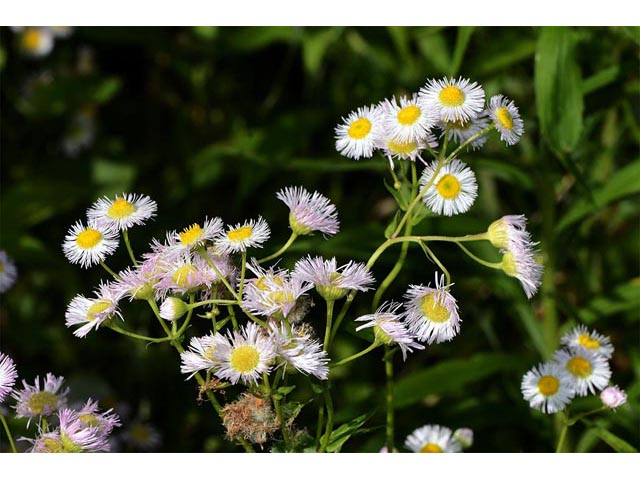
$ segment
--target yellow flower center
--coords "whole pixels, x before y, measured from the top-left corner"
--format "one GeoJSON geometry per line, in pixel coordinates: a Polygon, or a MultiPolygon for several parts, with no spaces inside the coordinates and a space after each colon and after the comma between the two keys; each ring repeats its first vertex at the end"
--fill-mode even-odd
{"type": "Polygon", "coordinates": [[[80,248],[85,249],[90,249],[96,246],[103,238],[101,233],[97,230],[91,228],[87,228],[78,235],[76,239],[76,242],[80,248]]]}
{"type": "Polygon", "coordinates": [[[27,29],[22,36],[22,45],[24,49],[30,51],[38,49],[41,43],[43,36],[42,32],[38,29],[27,29]]]}
{"type": "Polygon", "coordinates": [[[40,415],[48,406],[52,411],[57,407],[58,401],[58,397],[54,394],[50,392],[46,391],[39,391],[41,392],[34,393],[29,400],[28,404],[29,408],[34,415],[40,415]]]}
{"type": "Polygon", "coordinates": [[[450,85],[441,90],[439,94],[439,99],[442,104],[447,107],[455,107],[459,106],[463,104],[465,100],[465,96],[461,89],[452,85],[450,85]]]}
{"type": "Polygon", "coordinates": [[[252,227],[248,225],[229,231],[227,234],[228,239],[232,242],[241,242],[246,240],[250,238],[253,233],[252,227]]]}
{"type": "Polygon", "coordinates": [[[590,362],[584,358],[579,356],[571,358],[566,365],[567,370],[576,377],[585,378],[590,375],[592,370],[590,362]]]}
{"type": "Polygon", "coordinates": [[[448,122],[448,126],[452,129],[459,130],[467,130],[471,125],[471,121],[465,122],[457,120],[456,121],[452,121],[448,122]]]}
{"type": "Polygon", "coordinates": [[[557,393],[559,388],[559,382],[557,378],[549,375],[545,375],[540,378],[538,382],[538,389],[541,394],[548,397],[553,395],[557,393]]]}
{"type": "Polygon", "coordinates": [[[136,212],[137,207],[123,198],[117,198],[107,211],[107,215],[111,218],[116,219],[121,219],[126,218],[136,212]]]}
{"type": "Polygon", "coordinates": [[[176,269],[172,275],[172,279],[176,285],[183,288],[187,286],[189,281],[189,277],[197,270],[195,266],[191,264],[186,264],[176,269]]]}
{"type": "Polygon", "coordinates": [[[405,107],[398,111],[397,115],[397,119],[400,124],[405,125],[411,125],[420,117],[421,113],[420,108],[415,105],[410,105],[405,107]]]}
{"type": "Polygon", "coordinates": [[[85,426],[94,427],[98,427],[100,426],[100,422],[96,416],[92,414],[88,413],[83,414],[79,415],[79,419],[85,426]]]}
{"type": "Polygon", "coordinates": [[[501,126],[509,130],[512,130],[514,126],[513,119],[511,114],[506,107],[500,107],[496,112],[496,117],[501,126]]]}
{"type": "Polygon", "coordinates": [[[50,453],[63,453],[63,446],[61,441],[55,438],[47,438],[42,441],[44,445],[44,451],[50,453]]]}
{"type": "Polygon", "coordinates": [[[441,447],[437,444],[433,443],[428,443],[420,449],[420,453],[443,453],[443,451],[441,447]]]}
{"type": "Polygon", "coordinates": [[[397,154],[403,154],[407,155],[413,153],[417,148],[417,142],[413,141],[409,142],[397,142],[393,140],[389,140],[387,143],[389,150],[397,154]]]}
{"type": "Polygon", "coordinates": [[[260,358],[259,352],[254,346],[248,345],[244,345],[235,348],[231,354],[230,359],[231,368],[241,373],[248,373],[254,371],[258,365],[260,358]]]}
{"type": "Polygon", "coordinates": [[[424,317],[431,321],[438,323],[443,323],[448,321],[450,317],[450,313],[448,309],[440,303],[435,292],[426,295],[421,302],[421,310],[424,317]]]}
{"type": "Polygon", "coordinates": [[[295,301],[295,298],[292,292],[288,291],[277,291],[270,294],[269,297],[274,303],[279,304],[291,303],[295,301]]]}
{"type": "Polygon", "coordinates": [[[372,127],[371,123],[368,119],[364,118],[360,118],[352,122],[348,130],[348,135],[352,138],[358,140],[365,138],[369,133],[372,127]]]}
{"type": "Polygon", "coordinates": [[[112,302],[105,300],[100,300],[95,302],[91,305],[87,311],[86,318],[90,321],[96,320],[99,314],[103,312],[112,306],[112,302]]]}
{"type": "Polygon", "coordinates": [[[461,189],[461,185],[457,178],[450,174],[446,174],[437,182],[436,188],[438,192],[443,198],[448,199],[453,199],[457,197],[461,189]]]}
{"type": "Polygon", "coordinates": [[[196,222],[190,226],[186,228],[179,234],[180,240],[183,245],[189,245],[193,244],[201,239],[205,232],[196,222]]]}
{"type": "Polygon", "coordinates": [[[598,349],[600,346],[600,342],[596,339],[587,334],[583,334],[585,333],[579,335],[578,339],[578,343],[583,346],[589,349],[598,349]]]}

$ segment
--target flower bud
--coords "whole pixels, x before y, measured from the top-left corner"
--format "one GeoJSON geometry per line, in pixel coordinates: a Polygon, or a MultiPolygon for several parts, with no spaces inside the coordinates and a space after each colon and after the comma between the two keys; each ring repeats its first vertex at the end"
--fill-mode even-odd
{"type": "Polygon", "coordinates": [[[626,403],[627,399],[627,394],[616,386],[609,386],[600,393],[600,397],[602,401],[605,406],[611,409],[615,409],[626,403]]]}
{"type": "Polygon", "coordinates": [[[160,314],[161,318],[169,321],[173,321],[177,320],[183,316],[187,312],[189,308],[187,304],[179,298],[175,297],[168,297],[162,304],[160,308],[160,314]]]}

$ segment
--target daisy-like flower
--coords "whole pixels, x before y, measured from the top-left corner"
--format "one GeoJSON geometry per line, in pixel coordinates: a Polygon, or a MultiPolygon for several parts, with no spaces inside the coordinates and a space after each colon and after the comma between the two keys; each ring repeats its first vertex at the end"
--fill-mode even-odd
{"type": "Polygon", "coordinates": [[[63,245],[63,251],[68,260],[73,264],[79,263],[81,267],[86,268],[99,263],[114,252],[118,246],[119,242],[117,230],[110,227],[102,227],[90,220],[85,227],[81,221],[72,226],[65,238],[63,245]]]}
{"type": "Polygon", "coordinates": [[[221,233],[223,227],[223,223],[221,219],[217,217],[212,219],[205,219],[202,226],[198,223],[194,223],[190,226],[186,227],[180,232],[171,231],[167,234],[168,244],[172,247],[178,250],[191,250],[203,246],[207,241],[212,240],[221,233]]]}
{"type": "Polygon", "coordinates": [[[100,412],[99,409],[98,402],[91,399],[88,399],[86,403],[78,412],[78,418],[85,427],[91,427],[95,428],[103,435],[109,435],[115,427],[121,426],[120,420],[119,416],[110,409],[104,412],[100,412]]]}
{"type": "Polygon", "coordinates": [[[114,282],[114,289],[118,290],[122,297],[129,297],[130,301],[135,300],[133,299],[146,301],[156,297],[155,284],[159,281],[160,277],[158,274],[154,274],[145,269],[143,264],[136,268],[127,267],[124,271],[119,272],[119,279],[114,282]]]}
{"type": "Polygon", "coordinates": [[[518,109],[513,102],[502,95],[495,95],[490,100],[488,112],[495,125],[496,129],[500,134],[501,140],[508,145],[513,145],[519,142],[519,140],[524,131],[523,122],[519,114],[518,109]]]}
{"type": "Polygon", "coordinates": [[[82,295],[78,295],[72,299],[67,308],[65,315],[65,325],[70,328],[79,325],[81,326],[73,332],[75,336],[83,338],[93,329],[97,330],[105,321],[116,316],[123,320],[121,313],[118,308],[118,304],[123,295],[122,290],[116,287],[111,283],[102,283],[94,293],[94,298],[88,299],[82,295]]]}
{"type": "Polygon", "coordinates": [[[375,106],[365,107],[358,108],[358,110],[350,113],[347,118],[343,118],[343,123],[335,127],[336,149],[342,155],[358,161],[361,157],[367,158],[371,157],[382,134],[383,124],[379,107],[375,106]]]}
{"type": "Polygon", "coordinates": [[[227,231],[219,235],[215,240],[215,246],[220,252],[230,254],[245,251],[249,248],[261,248],[263,243],[270,237],[270,229],[267,223],[261,216],[256,220],[251,220],[228,227],[227,231]]]}
{"type": "Polygon", "coordinates": [[[201,370],[211,371],[217,368],[219,359],[217,355],[217,346],[223,344],[228,344],[227,340],[219,333],[211,334],[201,337],[193,337],[190,341],[189,350],[181,353],[181,373],[190,373],[189,379],[197,372],[201,370]]]}
{"type": "Polygon", "coordinates": [[[515,250],[532,247],[531,237],[526,228],[527,218],[523,215],[507,215],[495,221],[488,227],[487,232],[488,240],[497,248],[505,250],[515,250]]]}
{"type": "Polygon", "coordinates": [[[566,334],[561,337],[561,344],[570,348],[579,348],[581,347],[594,352],[602,356],[607,359],[611,359],[614,349],[609,337],[603,335],[594,330],[592,330],[590,334],[589,331],[584,325],[579,325],[566,334]]]}
{"type": "Polygon", "coordinates": [[[0,352],[0,404],[2,404],[7,397],[13,392],[13,388],[17,377],[18,376],[14,361],[7,355],[0,352]]]}
{"type": "Polygon", "coordinates": [[[159,296],[163,297],[170,291],[176,294],[182,294],[204,288],[208,288],[216,281],[218,277],[214,270],[209,267],[200,257],[187,254],[182,256],[172,264],[168,264],[163,268],[164,272],[160,275],[160,279],[155,286],[159,296]]]}
{"type": "Polygon", "coordinates": [[[0,249],[0,293],[7,292],[15,282],[17,277],[17,270],[13,261],[6,253],[6,252],[0,249]]]}
{"type": "Polygon", "coordinates": [[[609,386],[603,390],[600,394],[601,400],[605,406],[611,409],[615,409],[621,406],[626,403],[627,399],[627,394],[616,386],[609,386]]]}
{"type": "Polygon", "coordinates": [[[80,418],[82,413],[68,409],[63,409],[58,413],[59,423],[59,429],[63,451],[67,453],[96,452],[106,452],[110,451],[110,447],[107,430],[102,429],[95,425],[88,425],[86,421],[80,418]]]}
{"type": "Polygon", "coordinates": [[[50,29],[43,27],[27,27],[20,29],[18,33],[19,37],[19,45],[22,52],[26,55],[35,58],[41,58],[47,56],[53,49],[55,36],[50,29]]]}
{"type": "MultiPolygon", "coordinates": [[[[279,366],[283,365],[292,367],[306,375],[312,375],[322,380],[327,380],[329,370],[328,366],[329,358],[317,339],[313,338],[311,330],[306,324],[290,326],[290,330],[283,322],[278,322],[272,321],[269,325],[271,332],[271,338],[275,346],[278,361],[280,362],[279,366]]],[[[283,376],[285,372],[283,369],[283,376]]]]}
{"type": "Polygon", "coordinates": [[[319,231],[328,235],[335,235],[339,230],[339,223],[336,208],[328,198],[317,192],[312,194],[302,187],[287,187],[276,194],[277,198],[285,203],[290,210],[289,221],[292,231],[297,235],[306,235],[314,231],[319,231]]]}
{"type": "Polygon", "coordinates": [[[471,83],[470,80],[461,77],[457,80],[452,78],[432,79],[420,90],[419,97],[420,104],[427,110],[433,110],[439,113],[440,119],[444,121],[456,121],[465,122],[472,118],[477,117],[483,111],[485,99],[485,93],[481,86],[475,82],[471,83]]]}
{"type": "Polygon", "coordinates": [[[154,218],[157,208],[157,204],[149,197],[145,195],[124,193],[114,199],[106,197],[99,199],[88,209],[87,214],[88,219],[103,227],[111,227],[116,230],[126,230],[136,225],[143,225],[149,219],[154,218]]]}
{"type": "Polygon", "coordinates": [[[365,264],[352,261],[338,268],[335,257],[329,260],[325,260],[321,257],[312,258],[311,256],[298,261],[295,266],[293,276],[299,278],[303,281],[308,282],[313,284],[320,295],[328,301],[334,301],[343,297],[351,290],[367,291],[372,283],[375,281],[371,273],[365,264]]]}
{"type": "Polygon", "coordinates": [[[595,352],[582,347],[577,347],[566,350],[564,349],[559,350],[554,353],[554,359],[569,376],[573,383],[573,387],[577,395],[582,396],[586,396],[589,392],[594,394],[596,390],[602,390],[607,386],[611,377],[611,371],[607,359],[595,352]]]}
{"type": "Polygon", "coordinates": [[[453,436],[451,429],[438,425],[426,425],[413,431],[405,440],[405,447],[410,450],[416,453],[457,453],[461,452],[462,448],[460,444],[453,436]]]}
{"type": "Polygon", "coordinates": [[[436,272],[435,279],[435,288],[421,285],[411,285],[405,295],[407,302],[405,306],[405,321],[410,332],[420,341],[425,341],[430,344],[449,341],[459,332],[461,320],[459,316],[456,300],[449,291],[450,285],[445,285],[444,274],[440,278],[436,272]]]}
{"type": "Polygon", "coordinates": [[[220,343],[216,345],[214,360],[216,367],[214,373],[218,378],[229,381],[234,384],[241,383],[257,383],[264,372],[268,373],[275,356],[275,350],[272,340],[261,332],[256,324],[251,323],[239,331],[222,338],[220,343]]]}
{"type": "Polygon", "coordinates": [[[41,387],[39,376],[36,376],[33,386],[28,384],[25,380],[22,381],[23,385],[22,389],[14,391],[13,396],[17,401],[16,407],[16,417],[21,418],[27,417],[32,418],[51,415],[66,405],[69,388],[63,388],[64,376],[57,377],[50,373],[48,373],[45,378],[43,387],[41,387]]]}
{"type": "Polygon", "coordinates": [[[535,294],[540,286],[543,272],[543,266],[535,259],[536,251],[531,247],[535,244],[521,244],[518,248],[512,247],[511,249],[503,251],[503,257],[501,263],[503,271],[508,275],[517,278],[520,282],[529,300],[535,294]]]}
{"type": "MultiPolygon", "coordinates": [[[[425,148],[424,143],[420,140],[402,141],[386,135],[379,144],[379,148],[383,151],[384,155],[388,158],[392,171],[394,167],[393,159],[411,160],[415,162],[418,158],[423,161],[420,152],[425,148]]],[[[429,132],[428,139],[432,141],[436,139],[429,132]]]]}
{"type": "Polygon", "coordinates": [[[386,302],[379,307],[374,314],[370,314],[358,317],[354,320],[357,322],[366,322],[356,328],[356,332],[366,328],[373,328],[376,341],[388,345],[396,344],[400,347],[404,360],[406,360],[407,352],[412,352],[414,348],[420,350],[424,349],[424,346],[416,342],[414,335],[411,334],[402,320],[403,314],[397,312],[403,305],[398,302],[386,302]]]}
{"type": "Polygon", "coordinates": [[[477,196],[477,184],[475,174],[464,162],[454,158],[452,161],[443,166],[432,181],[436,170],[436,164],[432,163],[424,168],[420,181],[422,190],[430,183],[429,187],[423,196],[423,200],[429,209],[438,214],[450,216],[469,211],[477,196]]]}
{"type": "Polygon", "coordinates": [[[571,401],[575,395],[574,385],[570,377],[564,369],[558,364],[554,362],[547,362],[534,367],[524,375],[521,384],[521,389],[524,400],[529,401],[530,407],[538,409],[548,414],[563,410],[571,401]]]}
{"type": "MultiPolygon", "coordinates": [[[[479,117],[470,119],[464,122],[459,121],[449,122],[441,122],[440,127],[444,136],[444,133],[448,126],[449,132],[448,134],[449,140],[453,140],[460,145],[464,144],[468,140],[473,136],[477,134],[490,125],[490,122],[488,118],[480,115],[479,117]]],[[[470,142],[469,146],[474,150],[481,148],[486,143],[487,135],[483,135],[470,142]]]]}
{"type": "Polygon", "coordinates": [[[438,119],[437,110],[433,109],[428,109],[419,103],[417,94],[413,94],[411,98],[400,97],[399,102],[394,97],[390,100],[385,100],[380,104],[381,119],[387,133],[392,138],[399,142],[417,142],[425,139],[430,129],[434,126],[438,119]]]}

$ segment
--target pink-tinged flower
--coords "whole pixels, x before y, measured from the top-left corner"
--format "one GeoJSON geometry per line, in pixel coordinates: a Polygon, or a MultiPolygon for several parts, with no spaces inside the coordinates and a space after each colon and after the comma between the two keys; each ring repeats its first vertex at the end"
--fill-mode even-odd
{"type": "Polygon", "coordinates": [[[120,420],[119,416],[110,409],[104,412],[100,412],[99,409],[98,402],[91,399],[88,399],[85,405],[77,412],[79,420],[83,426],[88,427],[96,428],[101,435],[109,435],[115,427],[121,426],[120,420]]]}
{"type": "Polygon", "coordinates": [[[35,378],[34,385],[30,385],[23,379],[23,389],[13,391],[13,397],[17,400],[16,409],[16,418],[33,418],[51,415],[60,409],[65,407],[67,402],[68,388],[63,388],[64,376],[57,377],[50,373],[45,376],[44,386],[41,386],[39,376],[35,378]]]}
{"type": "Polygon", "coordinates": [[[119,272],[119,279],[114,282],[113,288],[117,290],[122,297],[128,297],[131,301],[135,299],[147,301],[153,298],[160,299],[159,295],[156,294],[155,284],[160,280],[160,275],[152,273],[145,269],[143,264],[135,268],[128,267],[123,271],[119,272]]]}
{"type": "Polygon", "coordinates": [[[118,304],[123,295],[123,291],[112,283],[102,283],[94,293],[94,297],[89,299],[80,294],[74,297],[68,306],[65,315],[65,325],[70,328],[79,325],[81,326],[72,333],[79,338],[85,337],[92,329],[96,330],[106,321],[114,317],[119,317],[123,319],[119,309],[118,304]]]}
{"type": "Polygon", "coordinates": [[[345,265],[338,267],[335,257],[329,260],[318,257],[313,258],[310,256],[300,260],[296,263],[293,275],[299,278],[303,281],[313,284],[320,295],[328,301],[334,301],[343,297],[351,290],[367,291],[370,285],[375,281],[371,273],[365,264],[351,261],[345,265]]]}
{"type": "Polygon", "coordinates": [[[600,397],[602,401],[605,406],[611,409],[615,409],[621,406],[626,403],[627,399],[627,395],[624,390],[620,389],[616,386],[609,386],[600,392],[600,397]]]}
{"type": "Polygon", "coordinates": [[[190,293],[202,289],[209,289],[220,280],[218,272],[230,280],[235,270],[227,256],[209,255],[209,260],[216,266],[215,270],[203,257],[196,253],[186,253],[173,261],[173,263],[164,263],[161,269],[162,273],[159,276],[160,280],[155,284],[155,288],[159,297],[164,297],[170,292],[177,294],[190,293]]]}
{"type": "Polygon", "coordinates": [[[88,426],[85,422],[81,420],[79,412],[68,409],[63,409],[58,413],[59,425],[59,429],[54,433],[59,433],[59,442],[55,437],[47,436],[44,440],[36,439],[32,451],[40,452],[59,453],[107,452],[110,451],[110,446],[107,433],[96,426],[88,426]]]}
{"type": "Polygon", "coordinates": [[[214,245],[219,252],[228,254],[237,253],[245,251],[249,248],[262,248],[262,244],[269,239],[271,232],[267,223],[261,216],[256,220],[249,220],[232,226],[228,226],[226,230],[216,236],[214,245]]]}
{"type": "MultiPolygon", "coordinates": [[[[313,338],[311,329],[306,324],[298,325],[294,325],[289,328],[283,322],[273,321],[269,324],[272,342],[275,346],[277,358],[278,366],[290,366],[302,373],[306,375],[312,375],[322,380],[327,380],[329,371],[328,364],[330,359],[320,343],[317,339],[313,338]]],[[[283,368],[283,376],[285,371],[283,368]]]]}
{"type": "Polygon", "coordinates": [[[2,404],[7,397],[13,392],[13,388],[18,375],[17,372],[14,361],[7,355],[0,352],[0,404],[2,404]]]}
{"type": "Polygon", "coordinates": [[[312,194],[302,187],[287,187],[276,194],[277,198],[285,203],[290,210],[289,220],[290,226],[293,232],[298,235],[307,235],[314,231],[319,231],[328,235],[335,235],[339,230],[339,223],[336,208],[328,198],[317,192],[312,194]]]}

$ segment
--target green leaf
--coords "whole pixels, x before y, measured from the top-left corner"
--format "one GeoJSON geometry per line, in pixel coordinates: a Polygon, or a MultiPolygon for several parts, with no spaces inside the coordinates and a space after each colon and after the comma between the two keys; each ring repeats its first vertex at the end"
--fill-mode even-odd
{"type": "Polygon", "coordinates": [[[136,175],[136,169],[135,164],[117,162],[106,159],[97,159],[93,164],[92,176],[95,183],[100,187],[96,195],[112,195],[129,190],[132,185],[136,175]]]}
{"type": "Polygon", "coordinates": [[[397,189],[393,186],[388,184],[387,180],[384,178],[384,184],[386,188],[391,194],[395,199],[397,203],[401,210],[406,211],[411,201],[411,187],[406,182],[400,185],[400,189],[397,189]]]}
{"type": "Polygon", "coordinates": [[[218,27],[214,26],[194,26],[193,31],[196,35],[207,40],[212,40],[217,36],[219,31],[218,27]]]}
{"type": "Polygon", "coordinates": [[[601,427],[599,427],[594,429],[594,433],[602,440],[606,443],[618,453],[637,453],[637,449],[628,443],[624,440],[620,438],[606,429],[601,427]]]}
{"type": "Polygon", "coordinates": [[[476,27],[466,26],[462,26],[457,28],[457,35],[456,44],[454,50],[453,59],[450,66],[449,75],[453,77],[458,73],[466,50],[470,39],[476,27]]]}
{"type": "Polygon", "coordinates": [[[606,183],[599,188],[592,190],[593,199],[580,199],[573,206],[560,220],[556,226],[556,231],[560,231],[572,225],[587,216],[615,201],[630,195],[640,193],[640,159],[619,170],[606,180],[606,183]]]}
{"type": "Polygon", "coordinates": [[[385,238],[390,239],[392,234],[393,234],[397,227],[402,217],[402,213],[400,211],[396,211],[396,212],[393,219],[386,228],[384,233],[385,237],[385,238]]]}
{"type": "Polygon", "coordinates": [[[292,392],[296,387],[295,385],[290,385],[292,386],[284,386],[277,388],[276,392],[282,395],[283,396],[285,396],[292,392]]]}
{"type": "Polygon", "coordinates": [[[520,41],[509,42],[506,44],[500,44],[500,50],[482,58],[481,62],[475,70],[479,76],[486,76],[495,74],[497,72],[505,71],[514,64],[525,60],[534,55],[536,48],[536,41],[532,39],[524,39],[520,41]]]}
{"type": "Polygon", "coordinates": [[[324,29],[312,28],[306,29],[302,41],[302,55],[305,68],[309,74],[314,75],[318,73],[325,54],[329,47],[338,40],[342,32],[342,27],[329,27],[324,29]]]}
{"type": "Polygon", "coordinates": [[[394,397],[396,401],[396,408],[406,407],[419,402],[427,396],[433,394],[444,394],[458,391],[472,383],[477,382],[497,373],[521,369],[522,359],[514,355],[494,353],[481,353],[466,359],[459,359],[443,361],[433,367],[425,368],[399,380],[395,386],[394,397]]]}
{"type": "Polygon", "coordinates": [[[620,65],[614,65],[610,67],[600,71],[584,80],[582,84],[582,92],[584,96],[594,91],[604,87],[615,81],[619,76],[621,70],[620,65]]]}
{"type": "Polygon", "coordinates": [[[583,112],[584,108],[582,90],[581,72],[576,60],[574,31],[568,27],[542,27],[540,33],[536,50],[534,80],[536,102],[541,130],[543,135],[551,147],[561,156],[574,150],[577,145],[581,135],[583,126],[583,112]]]}
{"type": "Polygon", "coordinates": [[[579,310],[576,314],[577,319],[583,323],[590,324],[597,320],[622,312],[636,310],[640,308],[640,279],[636,279],[616,287],[612,292],[605,295],[599,296],[590,301],[587,306],[579,310]]]}
{"type": "MultiPolygon", "coordinates": [[[[327,452],[332,453],[339,452],[346,441],[352,436],[359,433],[364,433],[370,430],[361,428],[371,417],[374,413],[369,413],[360,416],[340,426],[331,432],[331,434],[327,448],[327,452]]],[[[325,434],[323,438],[327,435],[325,434]]]]}
{"type": "Polygon", "coordinates": [[[443,74],[449,71],[449,66],[451,62],[451,56],[447,42],[442,32],[432,32],[425,29],[417,29],[415,33],[416,42],[423,57],[433,65],[435,69],[434,75],[439,73],[443,74]]]}

